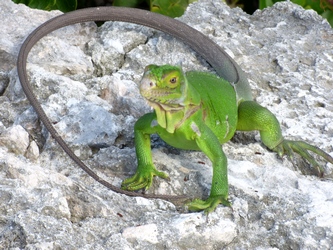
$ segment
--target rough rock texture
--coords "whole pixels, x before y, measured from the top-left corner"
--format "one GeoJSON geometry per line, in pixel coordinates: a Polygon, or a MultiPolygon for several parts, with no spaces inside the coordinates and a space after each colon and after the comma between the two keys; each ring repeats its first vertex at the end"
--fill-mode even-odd
{"type": "MultiPolygon", "coordinates": [[[[180,203],[176,206],[166,201],[127,197],[112,192],[94,181],[75,165],[49,136],[26,99],[19,83],[15,66],[16,55],[25,37],[36,27],[61,12],[47,12],[30,9],[22,5],[16,5],[9,0],[2,0],[0,4],[0,96],[0,249],[254,249],[328,249],[333,246],[333,198],[332,165],[325,166],[326,178],[321,180],[314,175],[304,175],[285,159],[281,159],[261,146],[256,134],[237,135],[233,141],[224,145],[229,161],[230,197],[234,209],[219,206],[208,218],[202,213],[185,213],[180,203]]],[[[100,28],[91,23],[63,28],[55,32],[38,43],[29,56],[29,75],[39,99],[58,131],[84,161],[102,176],[116,185],[135,172],[136,161],[133,143],[133,125],[136,119],[150,109],[139,95],[137,84],[146,64],[178,64],[189,70],[212,70],[191,49],[170,37],[150,29],[130,24],[106,23],[100,28]]],[[[272,110],[280,120],[285,137],[306,140],[332,153],[333,121],[333,32],[328,23],[312,11],[303,9],[288,2],[279,3],[250,17],[239,9],[231,9],[219,1],[205,0],[191,5],[181,20],[203,32],[225,49],[249,75],[256,100],[272,110]]],[[[154,160],[158,168],[169,173],[171,182],[156,179],[151,192],[163,194],[187,194],[200,197],[208,195],[211,179],[211,163],[202,153],[181,151],[167,146],[154,136],[154,160]]]]}

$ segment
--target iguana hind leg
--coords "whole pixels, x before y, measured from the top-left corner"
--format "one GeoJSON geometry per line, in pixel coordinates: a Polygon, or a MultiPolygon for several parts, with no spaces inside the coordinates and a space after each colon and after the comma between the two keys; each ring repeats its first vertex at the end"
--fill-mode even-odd
{"type": "Polygon", "coordinates": [[[261,106],[257,103],[253,101],[245,101],[239,104],[238,113],[238,119],[237,130],[244,131],[259,130],[262,142],[270,149],[278,153],[280,157],[287,155],[290,161],[293,162],[294,153],[298,154],[307,161],[317,170],[319,176],[323,176],[323,169],[312,154],[320,156],[328,162],[333,163],[333,158],[322,150],[314,146],[302,141],[293,141],[284,139],[282,135],[280,126],[278,121],[274,114],[273,114],[267,109],[261,106]]]}

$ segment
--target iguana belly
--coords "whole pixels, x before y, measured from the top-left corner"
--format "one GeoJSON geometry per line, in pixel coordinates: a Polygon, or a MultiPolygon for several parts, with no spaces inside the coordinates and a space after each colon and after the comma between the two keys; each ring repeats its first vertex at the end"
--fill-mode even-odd
{"type": "Polygon", "coordinates": [[[187,120],[172,133],[167,132],[165,129],[161,129],[158,133],[161,138],[168,144],[174,147],[183,149],[192,150],[200,150],[197,144],[196,139],[202,136],[205,130],[211,130],[215,135],[218,139],[221,144],[228,141],[234,135],[236,128],[236,124],[237,112],[227,114],[226,115],[224,111],[224,116],[219,117],[213,116],[209,117],[204,117],[205,110],[201,110],[195,114],[187,120]]]}

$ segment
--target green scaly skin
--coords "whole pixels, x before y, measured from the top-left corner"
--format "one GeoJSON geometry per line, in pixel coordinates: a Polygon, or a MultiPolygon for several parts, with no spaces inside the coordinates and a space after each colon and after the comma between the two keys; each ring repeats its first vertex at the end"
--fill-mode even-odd
{"type": "Polygon", "coordinates": [[[192,150],[202,150],[212,162],[213,169],[212,186],[208,200],[197,199],[188,204],[189,211],[199,211],[203,210],[207,213],[214,211],[218,204],[229,206],[228,193],[227,159],[220,145],[231,139],[236,130],[246,131],[259,130],[262,141],[268,148],[276,152],[282,157],[285,153],[291,160],[295,151],[317,168],[320,175],[323,173],[322,168],[308,151],[311,151],[333,164],[333,158],[318,148],[303,142],[290,141],[283,138],[278,120],[270,111],[253,101],[241,99],[230,83],[211,74],[200,72],[189,72],[184,74],[179,67],[167,65],[162,66],[148,65],[145,70],[140,87],[140,93],[154,109],[154,113],[149,113],[141,117],[135,124],[135,140],[138,163],[137,171],[134,176],[123,181],[122,188],[128,190],[147,189],[151,187],[154,175],[163,178],[168,178],[168,174],[157,171],[152,161],[152,155],[150,146],[150,134],[157,134],[167,143],[174,147],[192,150]]]}

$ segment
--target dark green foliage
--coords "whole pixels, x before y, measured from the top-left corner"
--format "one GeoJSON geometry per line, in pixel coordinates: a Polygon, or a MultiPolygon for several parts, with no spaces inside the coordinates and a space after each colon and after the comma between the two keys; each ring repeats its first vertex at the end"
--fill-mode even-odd
{"type": "MultiPolygon", "coordinates": [[[[173,17],[178,17],[183,14],[189,4],[197,0],[113,0],[113,6],[133,7],[136,8],[149,9],[150,11],[173,17]]],[[[16,3],[21,3],[33,8],[45,10],[53,10],[57,9],[63,12],[74,11],[78,5],[78,0],[12,0],[16,3]]],[[[290,0],[294,3],[300,5],[306,9],[312,9],[325,18],[326,18],[333,28],[333,0],[290,0]]],[[[258,5],[254,3],[259,3],[259,7],[261,9],[271,6],[275,3],[284,0],[256,0],[259,2],[251,2],[251,6],[256,8],[258,5]]],[[[246,6],[243,0],[227,0],[227,2],[231,7],[237,6],[245,8],[246,6]]],[[[94,6],[91,0],[79,0],[79,4],[81,8],[91,7],[94,6]]]]}
{"type": "Polygon", "coordinates": [[[14,0],[12,1],[18,4],[21,3],[26,5],[32,8],[46,10],[50,11],[51,10],[59,10],[63,12],[68,12],[76,9],[77,7],[77,0],[14,0]]]}
{"type": "MultiPolygon", "coordinates": [[[[158,13],[172,17],[178,17],[182,15],[185,11],[189,3],[196,1],[197,0],[113,0],[113,6],[131,7],[136,8],[149,9],[150,11],[158,13]]],[[[78,5],[78,0],[12,0],[16,3],[21,3],[33,8],[45,10],[49,10],[48,11],[57,9],[63,12],[67,12],[72,11],[76,9],[78,5]]],[[[94,2],[87,0],[79,0],[79,6],[82,8],[90,7],[94,6],[94,2]]]]}
{"type": "Polygon", "coordinates": [[[151,0],[150,3],[150,9],[151,11],[172,17],[178,17],[182,15],[190,2],[187,0],[151,0]]]}
{"type": "Polygon", "coordinates": [[[146,0],[114,0],[113,2],[113,6],[118,6],[127,7],[138,8],[146,6],[148,6],[149,5],[145,5],[146,0]]]}
{"type": "Polygon", "coordinates": [[[170,17],[178,17],[182,15],[185,11],[189,3],[196,1],[197,0],[142,0],[114,0],[113,5],[116,6],[130,7],[143,8],[148,8],[153,12],[159,13],[170,17]]]}

